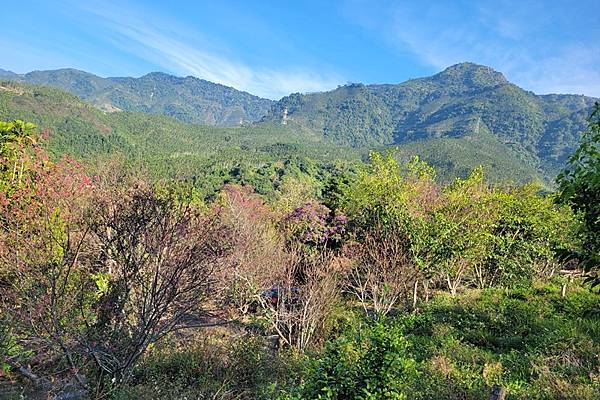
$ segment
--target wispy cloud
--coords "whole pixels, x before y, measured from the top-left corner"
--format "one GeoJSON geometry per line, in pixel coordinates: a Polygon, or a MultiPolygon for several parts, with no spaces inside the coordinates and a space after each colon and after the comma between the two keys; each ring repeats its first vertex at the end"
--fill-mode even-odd
{"type": "Polygon", "coordinates": [[[443,2],[393,3],[384,8],[386,12],[370,11],[367,3],[356,1],[349,4],[353,11],[348,13],[362,26],[379,32],[384,40],[403,51],[410,50],[424,63],[438,70],[459,62],[471,61],[491,66],[504,73],[512,81],[529,90],[539,93],[572,93],[600,96],[600,46],[595,39],[600,32],[600,27],[594,19],[586,21],[585,11],[581,11],[565,4],[530,1],[516,3],[498,0],[477,2],[443,2]]]}
{"type": "Polygon", "coordinates": [[[251,66],[229,55],[220,53],[211,42],[211,38],[203,37],[201,33],[182,26],[176,21],[170,21],[165,17],[156,17],[137,10],[117,9],[103,3],[102,7],[81,6],[82,10],[94,16],[95,23],[101,25],[107,39],[114,45],[141,58],[153,63],[171,72],[182,75],[191,75],[246,91],[259,96],[276,99],[294,92],[308,92],[328,90],[345,81],[340,75],[330,72],[318,72],[299,66],[289,66],[274,68],[266,66],[251,66]]]}

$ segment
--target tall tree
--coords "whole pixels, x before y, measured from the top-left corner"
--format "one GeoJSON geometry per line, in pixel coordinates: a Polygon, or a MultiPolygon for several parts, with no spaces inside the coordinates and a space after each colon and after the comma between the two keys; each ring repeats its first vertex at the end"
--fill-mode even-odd
{"type": "Polygon", "coordinates": [[[588,130],[583,133],[578,149],[570,158],[566,167],[557,180],[560,186],[561,200],[568,204],[576,211],[581,213],[584,227],[582,234],[582,247],[578,257],[581,261],[584,269],[588,274],[588,281],[592,282],[592,287],[600,285],[600,274],[599,270],[600,264],[600,103],[596,102],[590,116],[588,130]]]}

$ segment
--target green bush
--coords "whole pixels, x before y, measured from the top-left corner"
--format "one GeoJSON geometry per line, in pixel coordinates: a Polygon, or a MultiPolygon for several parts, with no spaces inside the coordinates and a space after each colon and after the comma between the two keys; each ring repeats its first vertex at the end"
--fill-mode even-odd
{"type": "Polygon", "coordinates": [[[409,343],[403,336],[401,326],[378,323],[371,326],[364,326],[342,336],[328,345],[323,353],[307,366],[305,381],[291,397],[295,399],[406,399],[407,390],[417,378],[416,363],[408,354],[409,343]]]}
{"type": "Polygon", "coordinates": [[[502,289],[473,290],[456,297],[442,294],[429,303],[418,316],[404,314],[383,322],[363,324],[349,329],[337,339],[329,343],[323,353],[314,357],[304,372],[304,381],[286,398],[297,399],[466,399],[488,399],[494,384],[508,389],[508,399],[597,399],[600,388],[600,326],[598,322],[599,296],[575,285],[564,299],[560,295],[560,288],[552,285],[534,287],[510,290],[502,289]]]}

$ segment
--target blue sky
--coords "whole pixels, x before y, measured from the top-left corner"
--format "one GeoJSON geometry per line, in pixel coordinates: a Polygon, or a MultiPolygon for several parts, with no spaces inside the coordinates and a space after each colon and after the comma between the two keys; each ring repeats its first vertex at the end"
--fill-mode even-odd
{"type": "Polygon", "coordinates": [[[381,83],[397,83],[412,78],[430,75],[458,62],[467,61],[488,65],[504,73],[509,80],[537,93],[572,93],[600,96],[600,0],[562,1],[502,1],[378,1],[346,0],[284,1],[161,1],[9,0],[3,6],[1,45],[4,55],[0,68],[22,73],[33,70],[73,67],[104,76],[139,76],[152,71],[162,71],[183,76],[190,75],[235,87],[261,96],[275,99],[290,93],[326,90],[348,82],[381,83]]]}

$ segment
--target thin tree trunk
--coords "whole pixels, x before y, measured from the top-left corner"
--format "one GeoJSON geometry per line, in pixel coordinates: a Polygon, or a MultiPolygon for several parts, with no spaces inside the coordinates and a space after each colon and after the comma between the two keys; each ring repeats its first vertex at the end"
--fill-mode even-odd
{"type": "Polygon", "coordinates": [[[412,306],[413,312],[416,312],[417,298],[417,294],[419,280],[417,279],[416,279],[414,284],[413,291],[413,301],[412,306]]]}

